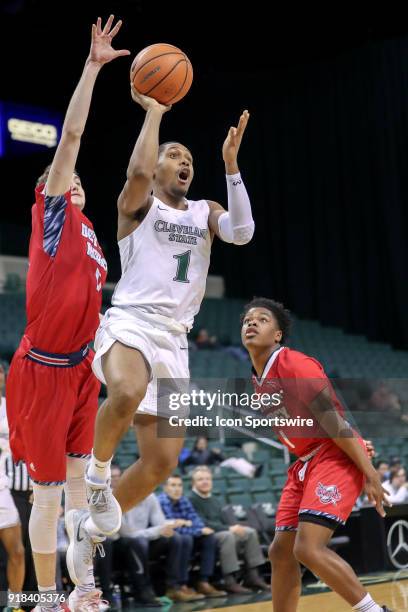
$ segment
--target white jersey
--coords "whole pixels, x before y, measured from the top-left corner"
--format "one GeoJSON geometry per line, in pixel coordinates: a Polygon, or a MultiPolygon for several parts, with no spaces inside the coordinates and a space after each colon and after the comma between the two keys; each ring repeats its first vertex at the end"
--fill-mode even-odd
{"type": "Polygon", "coordinates": [[[130,234],[119,241],[122,275],[115,289],[112,299],[112,305],[121,308],[135,308],[139,311],[163,316],[175,320],[190,329],[204,296],[211,251],[211,239],[208,225],[209,207],[206,200],[192,201],[186,199],[187,210],[173,209],[154,196],[153,202],[146,216],[138,227],[130,234]]]}

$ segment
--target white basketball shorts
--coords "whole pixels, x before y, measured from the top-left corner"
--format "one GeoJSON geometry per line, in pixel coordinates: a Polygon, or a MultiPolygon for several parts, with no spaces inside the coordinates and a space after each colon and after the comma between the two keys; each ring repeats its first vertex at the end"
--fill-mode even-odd
{"type": "Polygon", "coordinates": [[[102,357],[116,341],[140,351],[144,357],[150,369],[151,378],[147,388],[146,395],[137,409],[137,414],[145,414],[158,415],[167,418],[173,414],[180,416],[182,408],[174,412],[169,409],[169,393],[180,394],[188,391],[189,372],[188,359],[188,347],[186,333],[173,333],[164,329],[160,329],[150,322],[141,319],[126,310],[116,307],[111,307],[106,313],[97,331],[95,339],[95,354],[92,366],[95,375],[101,382],[106,383],[102,368],[102,357]]]}
{"type": "Polygon", "coordinates": [[[9,488],[5,488],[0,490],[0,529],[3,529],[15,526],[20,524],[20,520],[18,512],[11,494],[9,488]]]}

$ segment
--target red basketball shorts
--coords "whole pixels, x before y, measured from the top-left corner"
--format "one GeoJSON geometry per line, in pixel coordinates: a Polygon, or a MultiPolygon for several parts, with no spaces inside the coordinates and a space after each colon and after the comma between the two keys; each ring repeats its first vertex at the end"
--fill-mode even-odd
{"type": "Polygon", "coordinates": [[[94,425],[98,404],[100,384],[92,372],[91,365],[93,354],[90,350],[86,357],[79,363],[71,367],[55,367],[30,360],[27,356],[27,347],[23,340],[12,361],[7,381],[6,393],[7,411],[10,433],[10,445],[14,462],[21,460],[26,463],[30,476],[34,482],[44,485],[62,484],[66,478],[66,456],[86,457],[91,453],[94,433],[94,425]]]}
{"type": "Polygon", "coordinates": [[[365,480],[363,474],[343,451],[333,442],[327,442],[309,461],[304,462],[299,459],[289,468],[288,477],[283,489],[276,516],[276,531],[296,531],[299,521],[316,523],[332,529],[344,524],[349,516],[357,499],[361,493],[365,480]]]}

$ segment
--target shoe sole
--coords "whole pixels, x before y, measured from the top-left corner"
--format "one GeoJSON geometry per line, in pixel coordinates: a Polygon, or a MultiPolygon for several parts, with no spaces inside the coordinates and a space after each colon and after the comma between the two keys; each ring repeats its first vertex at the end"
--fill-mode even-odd
{"type": "Polygon", "coordinates": [[[91,517],[95,525],[103,535],[108,536],[114,535],[119,530],[121,526],[122,516],[122,511],[120,506],[118,502],[114,496],[113,495],[113,500],[119,513],[119,519],[118,523],[113,530],[109,531],[104,531],[97,523],[91,511],[90,512],[91,517]]]}
{"type": "MultiPolygon", "coordinates": [[[[79,586],[81,583],[75,573],[73,560],[74,542],[75,535],[74,534],[74,527],[73,516],[76,510],[72,510],[67,513],[65,520],[67,533],[69,538],[70,543],[67,550],[66,557],[67,568],[69,573],[70,577],[74,584],[79,586]]],[[[70,605],[69,607],[72,612],[74,612],[70,605]]]]}

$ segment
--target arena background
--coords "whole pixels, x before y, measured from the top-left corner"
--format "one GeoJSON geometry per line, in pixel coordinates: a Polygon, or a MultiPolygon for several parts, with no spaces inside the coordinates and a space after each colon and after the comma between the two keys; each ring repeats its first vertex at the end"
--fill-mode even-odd
{"type": "MultiPolygon", "coordinates": [[[[226,201],[221,148],[226,130],[246,107],[252,114],[239,162],[251,196],[257,228],[255,241],[238,252],[218,243],[214,249],[211,272],[225,277],[228,296],[270,295],[283,301],[300,316],[314,318],[403,347],[408,347],[408,284],[404,282],[407,258],[408,140],[408,43],[403,19],[371,16],[317,14],[308,16],[266,15],[261,2],[241,8],[229,3],[152,3],[145,1],[67,3],[11,0],[2,1],[2,61],[1,99],[37,105],[64,113],[88,49],[90,24],[96,14],[114,12],[125,21],[117,43],[135,53],[148,44],[162,40],[181,46],[190,57],[194,68],[194,82],[190,94],[163,119],[162,139],[176,138],[193,149],[196,174],[190,196],[226,201]]],[[[109,281],[118,280],[119,266],[115,242],[116,202],[132,147],[144,115],[130,99],[128,85],[129,59],[125,58],[105,68],[97,84],[78,164],[87,192],[87,213],[93,221],[110,263],[109,281]]],[[[29,228],[33,182],[50,158],[49,151],[28,158],[2,159],[2,223],[14,223],[29,228]]],[[[8,241],[6,230],[2,235],[2,252],[25,254],[27,240],[8,241]]]]}

